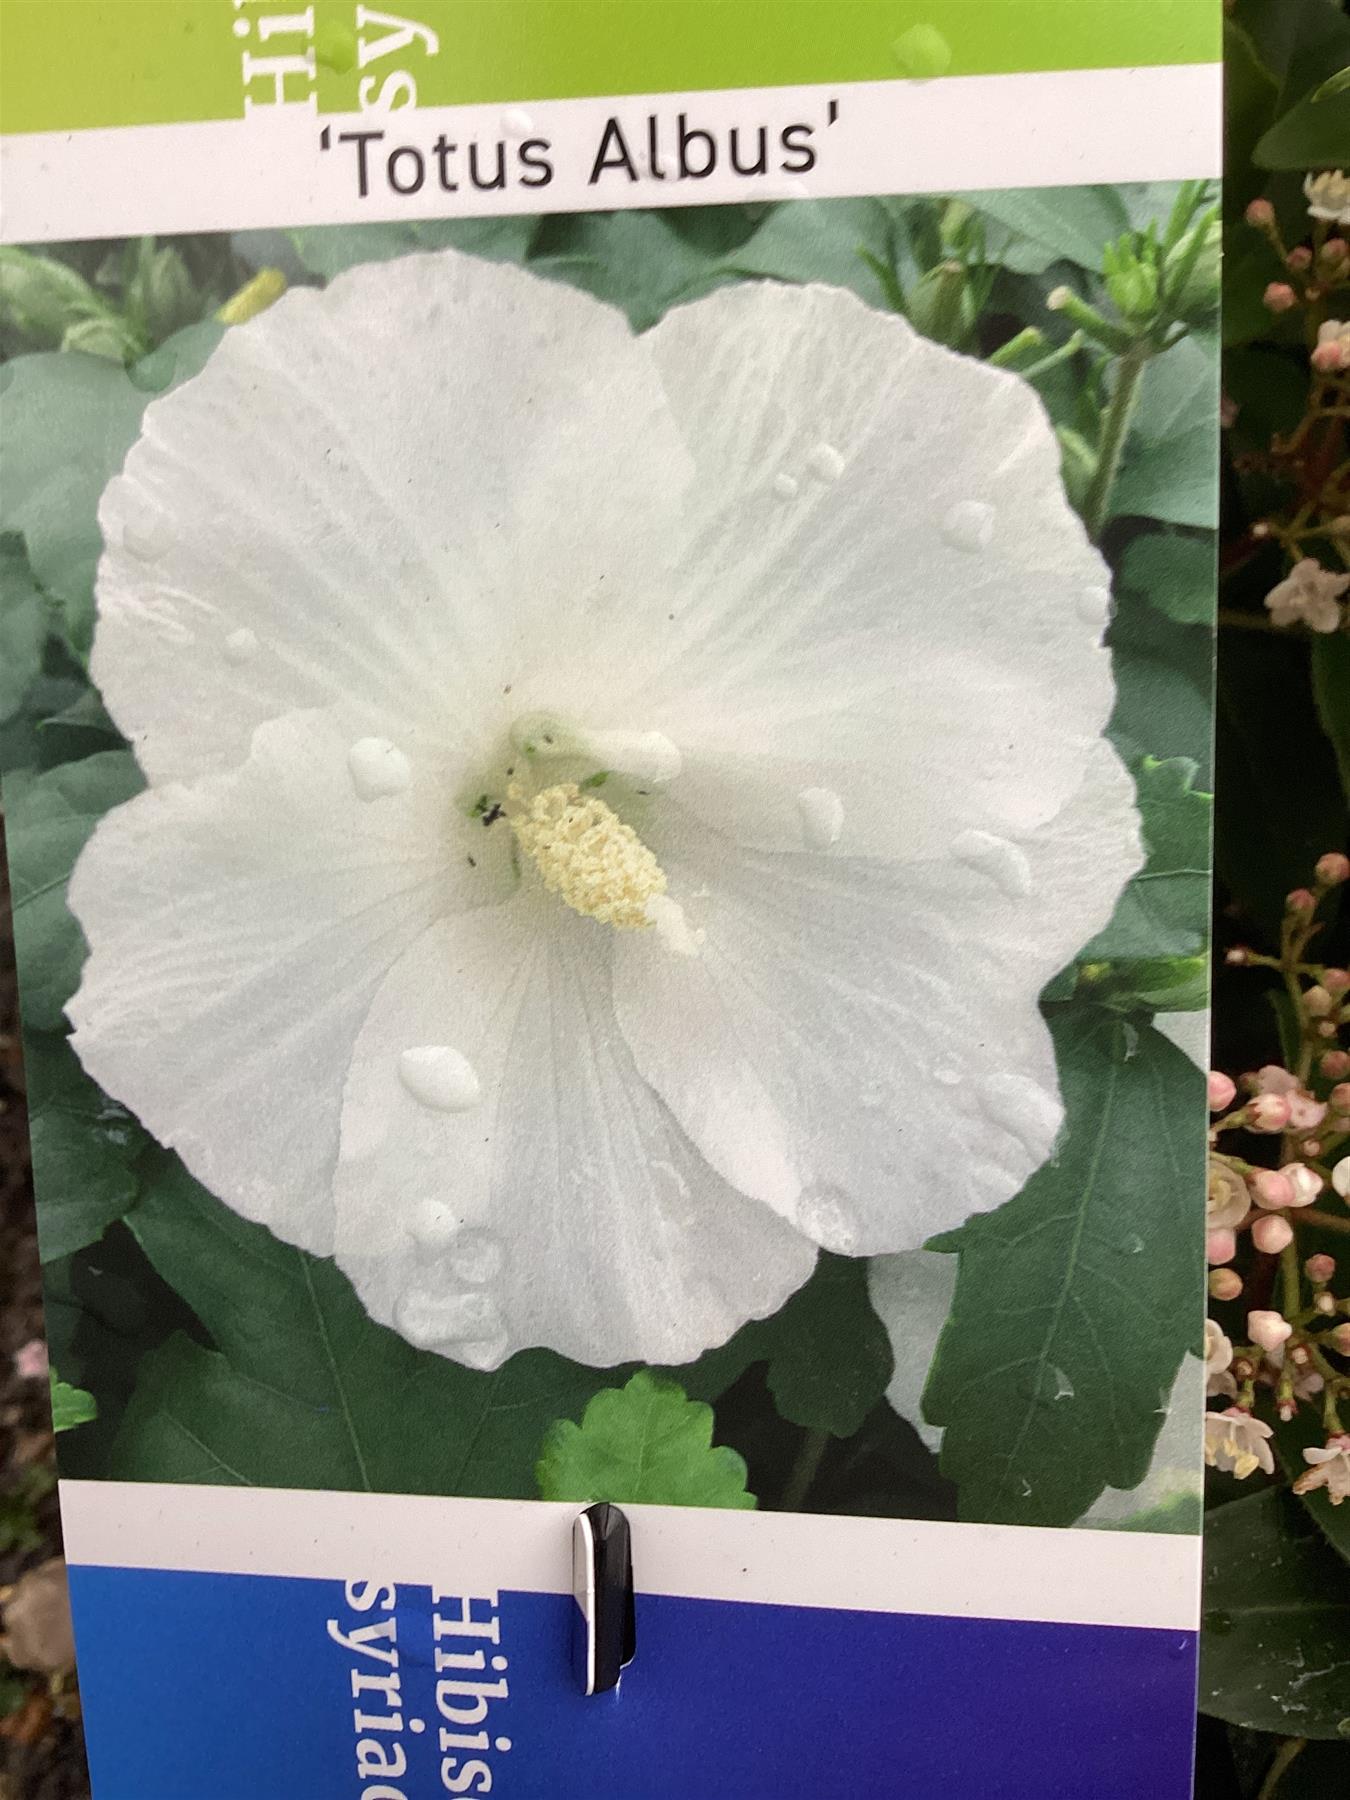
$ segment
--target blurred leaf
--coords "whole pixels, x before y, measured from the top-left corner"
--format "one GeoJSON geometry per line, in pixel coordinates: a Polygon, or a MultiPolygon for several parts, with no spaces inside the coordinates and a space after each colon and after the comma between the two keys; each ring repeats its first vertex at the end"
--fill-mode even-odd
{"type": "Polygon", "coordinates": [[[7,825],[9,863],[13,885],[14,930],[20,968],[23,1017],[28,1030],[57,1031],[64,1029],[64,1005],[76,989],[85,954],[84,937],[65,903],[66,886],[76,859],[102,814],[136,794],[145,785],[132,755],[110,750],[34,777],[10,804],[7,825]]]}
{"type": "Polygon", "coordinates": [[[1201,1640],[1200,1710],[1235,1723],[1269,1732],[1334,1740],[1350,1733],[1350,1656],[1345,1652],[1350,1628],[1350,1571],[1325,1542],[1312,1520],[1289,1493],[1273,1488],[1210,1510],[1206,1517],[1204,1607],[1201,1640]]]}
{"type": "Polygon", "coordinates": [[[136,1160],[149,1140],[129,1112],[106,1096],[86,1074],[65,1038],[30,1032],[25,1045],[28,1109],[43,1262],[55,1261],[97,1240],[112,1221],[125,1214],[137,1192],[136,1160]]]}
{"type": "Polygon", "coordinates": [[[1018,273],[1039,274],[1061,259],[1100,273],[1105,246],[1130,228],[1130,218],[1120,191],[1112,185],[1019,190],[978,190],[962,196],[990,222],[987,253],[989,258],[1018,273]]]}
{"type": "Polygon", "coordinates": [[[1217,516],[1217,474],[1214,455],[1218,398],[1218,345],[1213,333],[1193,333],[1149,363],[1142,376],[1138,401],[1111,507],[1116,515],[1138,514],[1178,525],[1211,529],[1217,516]]]}
{"type": "Polygon", "coordinates": [[[902,209],[895,203],[878,198],[798,202],[773,209],[751,238],[720,260],[721,271],[727,275],[770,278],[791,282],[821,281],[848,288],[878,310],[896,310],[903,289],[919,272],[911,252],[902,209]]]}
{"type": "Polygon", "coordinates": [[[50,1394],[54,1433],[60,1433],[90,1422],[97,1417],[97,1405],[92,1395],[59,1379],[56,1371],[54,1367],[50,1371],[50,1394]]]}
{"type": "Polygon", "coordinates": [[[1141,597],[1179,623],[1211,626],[1214,620],[1217,586],[1216,555],[1212,535],[1192,536],[1177,532],[1145,532],[1133,537],[1125,550],[1120,564],[1119,586],[1141,597]]]}
{"type": "Polygon", "coordinates": [[[536,1471],[540,1495],[546,1500],[597,1501],[753,1509],[756,1499],[746,1491],[746,1464],[740,1455],[725,1446],[712,1446],[714,1416],[710,1406],[688,1400],[680,1386],[639,1369],[623,1388],[602,1389],[589,1400],[580,1425],[564,1418],[553,1425],[543,1443],[536,1471]]]}
{"type": "Polygon", "coordinates": [[[929,1246],[960,1253],[955,1299],[924,1393],[924,1416],[944,1427],[941,1471],[958,1484],[961,1518],[974,1521],[1067,1527],[1109,1487],[1131,1490],[1144,1479],[1182,1355],[1196,1348],[1201,1330],[1202,1075],[1186,1056],[1151,1027],[1118,1020],[1095,1009],[1072,1006],[1051,1017],[1067,1119],[1054,1154],[1012,1201],[929,1246]]]}
{"type": "Polygon", "coordinates": [[[1211,796],[1194,791],[1195,765],[1184,758],[1160,761],[1147,756],[1136,771],[1136,788],[1148,862],[1123,890],[1110,923],[1080,954],[1080,963],[1192,956],[1204,946],[1209,914],[1211,796]]]}
{"type": "Polygon", "coordinates": [[[1252,159],[1259,167],[1282,170],[1304,170],[1340,164],[1347,160],[1347,149],[1350,145],[1350,93],[1334,90],[1327,95],[1312,94],[1305,96],[1267,130],[1255,147],[1252,159]]]}
{"type": "Polygon", "coordinates": [[[531,251],[528,267],[535,273],[573,286],[625,311],[634,330],[641,333],[659,320],[673,303],[706,294],[725,280],[720,262],[676,233],[660,212],[624,211],[608,214],[556,215],[544,220],[531,251]]]}
{"type": "Polygon", "coordinates": [[[1343,635],[1318,635],[1314,637],[1311,648],[1312,685],[1321,724],[1335,751],[1343,793],[1350,802],[1350,639],[1343,635]]]}
{"type": "Polygon", "coordinates": [[[12,719],[22,706],[25,697],[40,671],[48,626],[47,608],[41,593],[33,579],[21,544],[13,536],[0,539],[0,724],[12,719]]]}
{"type": "Polygon", "coordinates": [[[489,260],[524,262],[540,221],[530,214],[507,217],[301,228],[287,234],[303,267],[326,280],[358,264],[383,261],[412,252],[452,247],[489,260]]]}
{"type": "Polygon", "coordinates": [[[372,1320],[335,1264],[290,1247],[214,1200],[166,1153],[152,1160],[129,1223],[157,1271],[201,1320],[217,1346],[214,1350],[175,1334],[146,1360],[105,1471],[111,1478],[522,1498],[534,1495],[533,1464],[542,1435],[557,1417],[579,1410],[607,1377],[542,1350],[521,1352],[495,1373],[478,1372],[413,1346],[372,1320]]]}
{"type": "Polygon", "coordinates": [[[1116,614],[1108,633],[1116,685],[1116,700],[1109,727],[1109,737],[1132,767],[1148,754],[1164,760],[1183,756],[1199,764],[1196,786],[1212,791],[1212,690],[1214,663],[1214,634],[1199,626],[1180,626],[1143,601],[1140,595],[1118,585],[1116,614]]]}

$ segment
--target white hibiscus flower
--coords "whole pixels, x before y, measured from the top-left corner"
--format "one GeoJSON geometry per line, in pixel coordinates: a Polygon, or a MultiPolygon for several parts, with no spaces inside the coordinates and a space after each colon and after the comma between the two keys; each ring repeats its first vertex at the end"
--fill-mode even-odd
{"type": "Polygon", "coordinates": [[[1054,434],[1027,384],[937,347],[838,289],[744,283],[679,309],[641,339],[607,306],[522,272],[447,253],[358,269],[230,331],[199,377],[147,408],[143,435],[104,497],[94,674],[150,785],[95,832],[70,886],[91,953],[70,1012],[84,1065],[230,1206],[347,1271],[369,1312],[419,1345],[483,1368],[540,1343],[591,1363],[684,1360],[778,1306],[809,1274],[819,1245],[856,1254],[902,1250],[1012,1196],[1049,1153],[1062,1115],[1038,989],[1103,922],[1140,857],[1129,778],[1101,734],[1111,705],[1105,568],[1062,496],[1054,434]]]}

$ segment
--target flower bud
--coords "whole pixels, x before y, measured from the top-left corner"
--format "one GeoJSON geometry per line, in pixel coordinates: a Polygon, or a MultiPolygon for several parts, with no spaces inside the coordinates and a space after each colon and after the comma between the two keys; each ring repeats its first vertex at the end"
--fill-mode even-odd
{"type": "Polygon", "coordinates": [[[1304,1273],[1311,1282],[1324,1285],[1334,1277],[1336,1266],[1335,1259],[1326,1253],[1315,1253],[1307,1258],[1304,1264],[1304,1273]]]}
{"type": "Polygon", "coordinates": [[[1254,1310],[1247,1315],[1247,1328],[1249,1337],[1253,1343],[1269,1353],[1281,1347],[1292,1334],[1292,1326],[1280,1313],[1269,1310],[1254,1310]]]}
{"type": "Polygon", "coordinates": [[[1297,305],[1297,295],[1291,286],[1282,282],[1272,282],[1265,289],[1263,295],[1263,304],[1271,312],[1277,314],[1285,313],[1297,305]]]}
{"type": "Polygon", "coordinates": [[[1288,1095],[1291,1127],[1299,1131],[1310,1131],[1320,1125],[1327,1112],[1326,1103],[1314,1100],[1306,1091],[1288,1095]]]}
{"type": "Polygon", "coordinates": [[[1326,1335],[1326,1339],[1337,1352],[1343,1356],[1350,1355],[1350,1322],[1335,1327],[1326,1335]]]}
{"type": "Polygon", "coordinates": [[[1339,852],[1329,852],[1319,858],[1315,867],[1316,878],[1319,883],[1328,886],[1339,885],[1350,879],[1350,858],[1339,852]]]}
{"type": "Polygon", "coordinates": [[[1290,1118],[1290,1101],[1283,1093],[1258,1093],[1247,1103],[1246,1118],[1251,1129],[1259,1132],[1273,1134],[1281,1132],[1288,1126],[1290,1118]]]}
{"type": "Polygon", "coordinates": [[[1208,1279],[1208,1290],[1211,1297],[1217,1301],[1226,1302],[1236,1299],[1243,1291],[1243,1284],[1240,1276],[1231,1268],[1220,1267],[1212,1270],[1208,1279]]]}
{"type": "Polygon", "coordinates": [[[1332,1186],[1338,1195],[1343,1199],[1350,1197],[1350,1155],[1339,1160],[1332,1169],[1331,1176],[1332,1186]]]}
{"type": "Polygon", "coordinates": [[[1299,888],[1292,891],[1286,896],[1285,905],[1288,912],[1298,915],[1310,914],[1314,911],[1316,903],[1314,895],[1307,888],[1299,888]]]}
{"type": "Polygon", "coordinates": [[[1323,1315],[1333,1315],[1336,1311],[1336,1301],[1334,1296],[1328,1292],[1323,1291],[1314,1296],[1313,1305],[1315,1311],[1323,1315]]]}
{"type": "Polygon", "coordinates": [[[1293,1200],[1289,1203],[1296,1207],[1304,1207],[1312,1204],[1321,1192],[1325,1184],[1322,1177],[1302,1162],[1292,1162],[1283,1166],[1279,1173],[1287,1177],[1293,1189],[1293,1200]]]}
{"type": "Polygon", "coordinates": [[[1343,237],[1329,237],[1324,244],[1319,256],[1319,266],[1324,272],[1334,276],[1339,273],[1350,258],[1350,246],[1343,237]]]}
{"type": "Polygon", "coordinates": [[[1229,966],[1246,966],[1250,955],[1250,949],[1244,946],[1233,946],[1225,952],[1224,962],[1229,966]]]}
{"type": "Polygon", "coordinates": [[[1297,245],[1291,249],[1286,257],[1286,264],[1292,271],[1305,272],[1312,266],[1312,251],[1307,245],[1297,245]]]}
{"type": "Polygon", "coordinates": [[[1293,1184],[1284,1173],[1264,1168],[1251,1178],[1250,1187],[1257,1205],[1268,1211],[1276,1211],[1296,1204],[1293,1184]]]}
{"type": "Polygon", "coordinates": [[[1322,1153],[1322,1145],[1320,1141],[1306,1137],[1301,1146],[1302,1154],[1311,1159],[1318,1159],[1322,1153]]]}
{"type": "Polygon", "coordinates": [[[1302,998],[1303,1009],[1311,1018],[1324,1018],[1331,1012],[1334,1002],[1331,994],[1324,986],[1317,984],[1304,991],[1302,998]]]}
{"type": "Polygon", "coordinates": [[[1338,996],[1350,991],[1350,971],[1335,967],[1330,967],[1324,970],[1322,984],[1330,994],[1338,996]]]}
{"type": "Polygon", "coordinates": [[[1252,227],[1263,230],[1269,230],[1275,223],[1275,211],[1273,205],[1265,198],[1255,198],[1247,205],[1244,216],[1247,223],[1252,227]]]}
{"type": "Polygon", "coordinates": [[[1214,1112],[1223,1112],[1231,1105],[1236,1096],[1236,1085],[1230,1077],[1219,1071],[1210,1071],[1207,1078],[1209,1111],[1214,1112]]]}
{"type": "Polygon", "coordinates": [[[1339,1082],[1331,1091],[1328,1097],[1329,1104],[1333,1111],[1345,1113],[1350,1113],[1350,1082],[1339,1082]]]}
{"type": "Polygon", "coordinates": [[[1258,1249],[1267,1254],[1278,1254],[1293,1241],[1294,1233],[1286,1218],[1275,1213],[1257,1219],[1251,1230],[1252,1240],[1258,1249]]]}
{"type": "Polygon", "coordinates": [[[1209,1232],[1206,1239],[1206,1260],[1211,1265],[1221,1265],[1231,1262],[1236,1253],[1236,1239],[1234,1231],[1228,1228],[1222,1228],[1209,1232]]]}
{"type": "Polygon", "coordinates": [[[1321,1057],[1319,1064],[1320,1072],[1324,1078],[1339,1082],[1350,1072],[1350,1053],[1339,1050],[1325,1052],[1321,1057]]]}
{"type": "Polygon", "coordinates": [[[1328,339],[1317,344],[1311,352],[1309,360],[1312,368],[1320,374],[1335,374],[1346,366],[1345,352],[1340,342],[1335,339],[1328,339]]]}

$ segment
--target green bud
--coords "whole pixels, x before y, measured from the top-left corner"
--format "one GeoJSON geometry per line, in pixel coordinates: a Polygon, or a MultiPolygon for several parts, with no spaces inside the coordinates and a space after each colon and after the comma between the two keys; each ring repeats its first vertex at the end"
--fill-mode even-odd
{"type": "Polygon", "coordinates": [[[1136,323],[1151,318],[1158,307],[1159,278],[1155,246],[1126,233],[1117,243],[1106,245],[1103,262],[1104,282],[1109,297],[1124,318],[1136,323]]]}
{"type": "Polygon", "coordinates": [[[1084,965],[1080,970],[1080,989],[1097,1003],[1118,1012],[1200,1010],[1209,1002],[1209,961],[1205,955],[1084,965]]]}
{"type": "Polygon", "coordinates": [[[185,262],[176,247],[166,246],[158,249],[143,261],[128,288],[127,300],[132,310],[144,323],[145,334],[151,344],[158,343],[173,332],[200,318],[202,307],[185,262]]]}
{"type": "Polygon", "coordinates": [[[1162,278],[1167,310],[1171,317],[1184,323],[1198,325],[1209,322],[1218,304],[1220,289],[1222,230],[1219,217],[1214,214],[1203,219],[1186,232],[1168,254],[1163,265],[1162,278]]]}
{"type": "Polygon", "coordinates": [[[906,298],[907,311],[915,327],[927,337],[953,348],[964,345],[974,324],[974,309],[969,290],[968,275],[964,265],[949,259],[927,272],[911,289],[906,298]]]}
{"type": "Polygon", "coordinates": [[[941,241],[955,252],[960,252],[973,247],[979,224],[978,216],[967,202],[960,200],[950,200],[943,210],[940,223],[941,241]]]}
{"type": "Polygon", "coordinates": [[[109,312],[97,317],[82,319],[71,325],[62,336],[60,348],[65,351],[78,351],[123,363],[138,354],[141,347],[124,321],[109,312]]]}
{"type": "Polygon", "coordinates": [[[1096,475],[1098,458],[1095,450],[1081,434],[1066,426],[1056,426],[1056,434],[1061,452],[1061,472],[1067,494],[1075,509],[1081,511],[1096,475]]]}
{"type": "Polygon", "coordinates": [[[105,304],[79,273],[58,260],[13,247],[0,248],[0,323],[17,330],[40,347],[57,347],[69,328],[79,320],[91,319],[108,311],[105,304]]]}

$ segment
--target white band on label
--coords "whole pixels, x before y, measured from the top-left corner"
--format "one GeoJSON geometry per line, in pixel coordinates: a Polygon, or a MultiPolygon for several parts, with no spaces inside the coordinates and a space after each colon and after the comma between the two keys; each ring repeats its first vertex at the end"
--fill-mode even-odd
{"type": "Polygon", "coordinates": [[[0,141],[0,239],[15,243],[128,235],[816,198],[1174,180],[1218,175],[1221,167],[1221,65],[1213,63],[581,99],[324,116],[302,104],[257,108],[247,119],[10,135],[0,141]],[[718,145],[716,165],[704,176],[676,180],[679,114],[718,145]],[[591,181],[609,120],[614,119],[643,174],[635,181],[615,165],[591,181]],[[742,133],[742,162],[751,162],[760,125],[774,148],[768,175],[737,176],[730,167],[729,136],[733,126],[742,133]],[[491,179],[500,142],[510,178],[503,190],[477,191],[466,170],[467,145],[479,143],[480,179],[491,179]],[[814,166],[783,150],[783,133],[810,124],[814,166]],[[444,189],[434,145],[442,135],[457,148],[445,171],[458,190],[444,189]],[[648,174],[651,119],[662,180],[648,174]],[[549,150],[523,162],[522,144],[544,140],[549,150]],[[368,195],[358,193],[358,156],[367,162],[368,195]],[[539,178],[541,160],[552,169],[547,185],[524,185],[539,178]],[[350,133],[384,133],[360,146],[350,133]]]}
{"type": "MultiPolygon", "coordinates": [[[[735,1602],[1193,1632],[1199,1621],[1200,1536],[626,1505],[632,1526],[636,1591],[735,1602]]],[[[60,1490],[67,1559],[73,1565],[327,1579],[377,1579],[454,1591],[572,1592],[572,1526],[577,1504],[93,1481],[62,1481],[60,1490]]]]}

